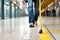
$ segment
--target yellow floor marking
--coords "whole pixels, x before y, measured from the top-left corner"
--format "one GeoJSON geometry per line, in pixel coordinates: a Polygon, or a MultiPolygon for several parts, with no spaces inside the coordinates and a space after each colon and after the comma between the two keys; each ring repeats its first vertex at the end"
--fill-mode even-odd
{"type": "Polygon", "coordinates": [[[51,32],[60,32],[60,30],[51,30],[51,32]]]}
{"type": "MultiPolygon", "coordinates": [[[[39,35],[41,40],[52,40],[47,31],[45,28],[46,27],[42,27],[43,32],[44,33],[39,35]]],[[[41,11],[41,7],[42,3],[40,2],[43,0],[39,0],[39,11],[40,15],[39,13],[39,19],[38,24],[42,24],[42,16],[41,13],[42,15],[41,11]]]]}
{"type": "Polygon", "coordinates": [[[40,39],[43,40],[52,40],[52,39],[48,33],[45,27],[42,27],[43,33],[41,34],[39,34],[40,39]]]}

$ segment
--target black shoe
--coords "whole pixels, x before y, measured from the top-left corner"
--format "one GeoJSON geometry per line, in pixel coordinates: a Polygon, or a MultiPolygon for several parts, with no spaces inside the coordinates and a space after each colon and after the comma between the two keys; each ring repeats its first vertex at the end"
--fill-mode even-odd
{"type": "Polygon", "coordinates": [[[30,27],[34,27],[34,25],[29,25],[30,27]]]}
{"type": "Polygon", "coordinates": [[[36,27],[38,25],[36,21],[35,23],[36,27]]]}
{"type": "Polygon", "coordinates": [[[36,25],[38,25],[37,22],[36,25]]]}

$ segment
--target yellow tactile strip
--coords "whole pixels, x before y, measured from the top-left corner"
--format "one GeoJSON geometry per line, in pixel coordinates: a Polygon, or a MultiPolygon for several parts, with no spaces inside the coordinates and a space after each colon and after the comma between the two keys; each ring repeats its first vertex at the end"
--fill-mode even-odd
{"type": "Polygon", "coordinates": [[[45,27],[42,27],[43,33],[41,34],[39,34],[40,40],[52,40],[52,39],[49,34],[45,27]]]}
{"type": "Polygon", "coordinates": [[[52,30],[49,32],[55,32],[55,33],[59,32],[60,34],[60,30],[52,30]]]}

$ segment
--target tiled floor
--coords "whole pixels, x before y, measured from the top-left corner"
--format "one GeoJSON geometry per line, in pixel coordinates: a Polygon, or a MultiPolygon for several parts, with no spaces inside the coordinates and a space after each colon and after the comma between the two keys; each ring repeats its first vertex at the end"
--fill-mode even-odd
{"type": "Polygon", "coordinates": [[[11,19],[13,20],[9,19],[5,20],[0,20],[0,40],[39,40],[39,38],[38,27],[30,28],[29,25],[28,21],[28,17],[19,17],[21,18],[11,19]]]}
{"type": "MultiPolygon", "coordinates": [[[[28,17],[22,17],[18,18],[14,19],[15,18],[12,19],[0,20],[0,40],[40,40],[39,36],[39,32],[37,31],[39,31],[39,27],[37,26],[33,28],[30,28],[29,25],[28,21],[28,17]]],[[[60,17],[43,17],[43,24],[47,26],[47,27],[50,31],[54,30],[58,30],[59,29],[60,31],[60,24],[59,20],[60,22],[60,17]],[[53,28],[52,29],[52,27],[53,27],[53,28]]],[[[60,34],[60,32],[52,32],[52,33],[57,40],[59,40],[60,34]]]]}
{"type": "Polygon", "coordinates": [[[43,17],[43,24],[47,25],[46,26],[50,31],[56,39],[56,40],[60,40],[60,17],[43,17]]]}

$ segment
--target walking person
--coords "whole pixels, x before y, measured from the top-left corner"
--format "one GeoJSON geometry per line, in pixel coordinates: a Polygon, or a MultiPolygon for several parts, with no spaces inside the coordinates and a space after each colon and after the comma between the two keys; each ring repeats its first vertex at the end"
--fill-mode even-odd
{"type": "Polygon", "coordinates": [[[27,1],[28,5],[28,10],[29,22],[30,26],[29,24],[30,27],[34,27],[34,24],[38,25],[37,24],[37,23],[39,12],[39,1],[38,0],[22,0],[23,4],[24,3],[27,1]],[[34,10],[33,7],[33,1],[34,3],[34,10]]]}

